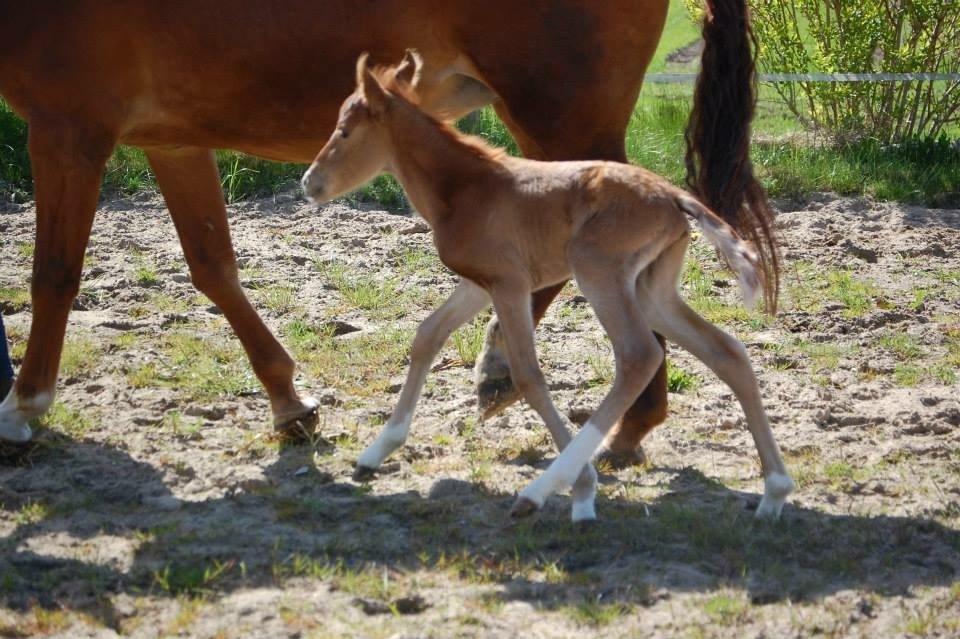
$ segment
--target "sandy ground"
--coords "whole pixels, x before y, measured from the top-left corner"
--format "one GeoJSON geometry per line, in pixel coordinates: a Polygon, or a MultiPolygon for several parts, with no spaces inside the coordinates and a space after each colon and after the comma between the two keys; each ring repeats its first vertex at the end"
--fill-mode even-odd
{"type": "MultiPolygon", "coordinates": [[[[445,349],[428,383],[409,442],[368,485],[351,480],[353,461],[379,430],[396,398],[412,331],[456,281],[437,262],[424,224],[409,217],[336,205],[318,210],[289,193],[230,208],[242,283],[270,325],[302,363],[297,385],[322,401],[318,435],[303,445],[282,445],[269,438],[269,407],[221,313],[193,289],[163,203],[153,195],[104,203],[97,216],[81,293],[71,317],[57,403],[29,450],[4,450],[0,462],[0,636],[383,637],[615,637],[960,636],[960,316],[960,213],[825,195],[779,206],[785,259],[783,310],[774,320],[738,309],[732,282],[703,243],[695,244],[684,287],[695,305],[745,341],[758,371],[766,406],[799,488],[776,525],[753,522],[761,484],[756,454],[730,391],[687,354],[675,349],[671,417],[646,441],[647,466],[604,473],[596,525],[572,528],[567,496],[555,496],[536,519],[515,524],[506,516],[514,494],[556,456],[534,413],[521,404],[478,424],[469,363],[480,340],[482,320],[445,349]]],[[[608,388],[612,362],[608,345],[586,303],[571,285],[559,298],[538,332],[541,359],[558,405],[580,422],[608,388]]],[[[30,321],[28,286],[35,210],[31,204],[0,209],[0,303],[19,364],[30,321]]]]}

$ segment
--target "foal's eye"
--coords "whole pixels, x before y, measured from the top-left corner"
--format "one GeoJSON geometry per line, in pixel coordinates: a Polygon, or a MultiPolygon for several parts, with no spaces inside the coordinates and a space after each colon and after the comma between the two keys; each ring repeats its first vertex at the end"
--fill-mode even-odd
{"type": "Polygon", "coordinates": [[[349,132],[344,129],[341,129],[340,133],[340,137],[343,139],[347,139],[349,136],[349,132]]]}

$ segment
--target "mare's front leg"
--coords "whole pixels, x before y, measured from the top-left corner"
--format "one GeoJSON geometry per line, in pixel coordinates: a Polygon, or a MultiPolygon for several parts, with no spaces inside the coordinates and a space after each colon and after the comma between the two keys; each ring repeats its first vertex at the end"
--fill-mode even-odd
{"type": "MultiPolygon", "coordinates": [[[[528,403],[544,421],[559,450],[566,451],[571,440],[571,436],[565,421],[560,415],[550,397],[546,381],[538,363],[535,346],[533,317],[529,303],[530,291],[524,286],[502,285],[491,292],[504,339],[511,373],[517,388],[528,403]]],[[[596,519],[595,504],[597,473],[588,460],[575,469],[569,486],[572,482],[572,506],[571,517],[574,522],[596,519]]]]}
{"type": "Polygon", "coordinates": [[[52,405],[69,310],[79,290],[83,260],[95,212],[104,166],[115,144],[115,136],[91,123],[31,118],[28,145],[34,178],[37,213],[36,239],[31,287],[32,301],[32,320],[26,353],[15,386],[0,406],[0,440],[25,443],[33,436],[27,421],[42,414],[52,405]]]}
{"type": "Polygon", "coordinates": [[[264,323],[245,295],[239,282],[235,254],[231,241],[225,204],[214,155],[210,149],[189,147],[174,149],[148,149],[147,155],[177,230],[194,285],[221,309],[244,347],[255,373],[263,385],[270,399],[275,430],[292,433],[292,426],[315,413],[318,403],[312,398],[301,398],[293,386],[295,362],[264,323]]]}
{"type": "Polygon", "coordinates": [[[376,440],[364,450],[358,459],[355,478],[362,479],[372,474],[392,452],[402,446],[408,437],[411,421],[427,374],[434,359],[450,335],[459,327],[473,318],[489,304],[489,297],[483,289],[469,280],[462,279],[450,297],[419,326],[412,346],[408,371],[398,402],[384,429],[376,440]]]}

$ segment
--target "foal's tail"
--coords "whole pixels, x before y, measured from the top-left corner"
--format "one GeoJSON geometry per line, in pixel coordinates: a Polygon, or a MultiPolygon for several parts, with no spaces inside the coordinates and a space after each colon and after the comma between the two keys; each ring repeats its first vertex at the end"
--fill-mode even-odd
{"type": "Polygon", "coordinates": [[[681,195],[676,198],[677,206],[688,215],[696,220],[704,235],[719,252],[732,270],[737,274],[745,304],[749,309],[754,306],[762,290],[766,288],[761,262],[756,253],[743,240],[730,225],[694,198],[686,195],[681,195]]]}
{"type": "Polygon", "coordinates": [[[694,106],[686,131],[687,151],[686,155],[687,183],[692,192],[757,248],[760,269],[765,277],[764,295],[767,311],[775,313],[779,287],[779,259],[771,210],[765,193],[754,175],[749,153],[750,129],[756,102],[755,42],[745,0],[707,0],[703,27],[704,49],[694,97],[694,106]]]}

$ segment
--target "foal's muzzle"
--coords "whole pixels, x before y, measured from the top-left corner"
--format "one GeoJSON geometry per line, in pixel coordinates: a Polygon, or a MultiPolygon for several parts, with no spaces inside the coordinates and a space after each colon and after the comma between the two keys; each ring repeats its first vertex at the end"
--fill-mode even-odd
{"type": "Polygon", "coordinates": [[[319,203],[325,201],[324,194],[325,190],[323,180],[312,171],[308,170],[301,180],[301,186],[306,197],[311,203],[319,203]]]}

